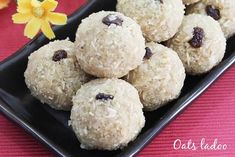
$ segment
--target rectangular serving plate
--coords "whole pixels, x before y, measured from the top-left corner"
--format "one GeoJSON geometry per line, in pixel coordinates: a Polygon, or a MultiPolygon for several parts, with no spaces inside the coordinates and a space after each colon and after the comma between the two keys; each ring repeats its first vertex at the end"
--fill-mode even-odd
{"type": "MultiPolygon", "coordinates": [[[[130,143],[127,147],[122,150],[110,151],[89,151],[81,149],[79,143],[70,127],[68,126],[69,112],[57,111],[50,108],[46,105],[41,104],[39,101],[32,97],[24,82],[24,78],[23,74],[27,65],[27,58],[31,53],[49,42],[43,35],[40,35],[34,39],[10,57],[0,63],[0,111],[10,119],[15,122],[41,142],[46,145],[57,155],[63,157],[70,157],[74,156],[91,157],[96,156],[109,157],[113,156],[124,157],[131,157],[136,155],[141,150],[171,121],[204,91],[227,69],[235,63],[235,37],[229,39],[225,57],[223,61],[209,73],[201,76],[187,76],[185,84],[181,94],[179,98],[154,112],[146,112],[146,125],[136,140],[130,143]]],[[[90,14],[102,10],[115,10],[116,0],[90,0],[72,15],[70,17],[66,26],[59,26],[54,28],[58,40],[59,39],[64,39],[68,37],[74,42],[77,27],[83,18],[87,17],[90,14]]]]}

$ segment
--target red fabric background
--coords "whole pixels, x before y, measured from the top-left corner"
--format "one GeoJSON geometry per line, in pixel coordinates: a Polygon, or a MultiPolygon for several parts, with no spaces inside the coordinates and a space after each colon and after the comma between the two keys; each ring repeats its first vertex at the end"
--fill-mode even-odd
{"type": "MultiPolygon", "coordinates": [[[[153,156],[157,157],[182,156],[210,156],[231,157],[235,156],[235,66],[234,66],[228,71],[215,83],[183,113],[169,125],[165,128],[161,134],[155,138],[153,142],[146,147],[138,156],[141,157],[148,157],[153,156]],[[180,139],[182,143],[187,143],[190,139],[194,142],[196,146],[200,146],[200,139],[205,138],[207,143],[211,145],[216,138],[220,144],[226,144],[228,149],[221,151],[209,151],[198,149],[194,151],[192,150],[174,150],[173,144],[176,139],[180,139]]],[[[0,157],[11,157],[15,156],[24,157],[50,157],[54,156],[50,151],[34,139],[23,130],[0,114],[0,157]]],[[[11,16],[15,11],[15,4],[11,3],[8,9],[0,10],[0,61],[12,54],[28,41],[23,35],[23,25],[14,25],[11,20],[11,16]]],[[[70,14],[84,2],[84,0],[72,0],[66,1],[59,0],[59,4],[58,11],[70,14]]]]}

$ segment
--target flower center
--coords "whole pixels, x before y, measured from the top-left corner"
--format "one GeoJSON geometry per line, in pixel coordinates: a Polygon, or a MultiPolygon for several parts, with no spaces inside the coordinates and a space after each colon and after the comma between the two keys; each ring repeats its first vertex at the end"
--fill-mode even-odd
{"type": "Polygon", "coordinates": [[[44,8],[40,7],[33,8],[33,12],[32,10],[34,16],[40,18],[44,15],[45,11],[44,8]]]}

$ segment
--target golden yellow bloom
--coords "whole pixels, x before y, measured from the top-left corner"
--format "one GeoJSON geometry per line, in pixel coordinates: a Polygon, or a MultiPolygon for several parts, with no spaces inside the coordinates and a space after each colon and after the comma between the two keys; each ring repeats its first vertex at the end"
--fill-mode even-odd
{"type": "Polygon", "coordinates": [[[18,1],[17,13],[12,16],[13,22],[19,24],[23,24],[27,23],[24,31],[24,35],[31,39],[41,30],[47,38],[51,39],[55,38],[55,35],[50,25],[50,23],[56,25],[63,25],[67,23],[67,17],[65,14],[53,12],[57,6],[58,2],[54,0],[45,0],[41,2],[37,0],[18,0],[17,3],[18,1]]]}
{"type": "Polygon", "coordinates": [[[0,0],[0,9],[2,9],[8,6],[8,5],[10,1],[11,0],[0,0]]]}

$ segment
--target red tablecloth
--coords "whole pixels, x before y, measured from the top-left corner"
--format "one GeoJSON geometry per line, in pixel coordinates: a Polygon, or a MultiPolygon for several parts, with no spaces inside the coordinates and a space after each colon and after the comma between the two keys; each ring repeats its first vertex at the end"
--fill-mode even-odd
{"type": "MultiPolygon", "coordinates": [[[[139,157],[156,156],[162,157],[177,156],[206,156],[235,157],[235,66],[234,66],[228,71],[201,96],[183,113],[167,127],[163,131],[160,135],[139,154],[139,157]],[[223,146],[224,150],[214,150],[215,148],[211,150],[205,150],[206,144],[212,145],[217,140],[216,148],[223,146]],[[200,146],[200,142],[205,138],[205,144],[203,144],[203,150],[200,146]],[[193,150],[195,145],[197,150],[193,150]],[[174,150],[174,141],[176,145],[174,150]],[[190,139],[192,142],[190,145],[190,139]]],[[[15,156],[28,157],[48,157],[53,155],[50,151],[34,139],[23,130],[0,114],[0,157],[11,157],[15,156]]],[[[28,41],[23,35],[23,30],[24,26],[12,24],[11,16],[15,11],[15,4],[11,3],[8,9],[0,10],[0,17],[1,21],[0,26],[0,60],[2,60],[16,51],[28,41]]],[[[85,0],[72,0],[66,1],[59,0],[59,6],[57,10],[69,14],[75,10],[85,0]]]]}

